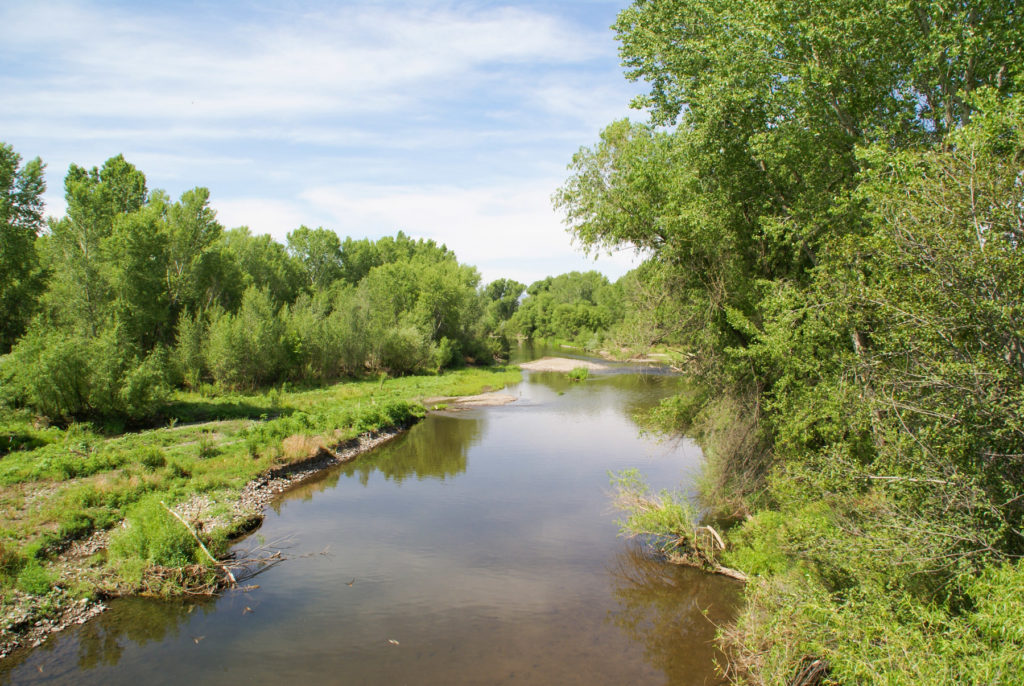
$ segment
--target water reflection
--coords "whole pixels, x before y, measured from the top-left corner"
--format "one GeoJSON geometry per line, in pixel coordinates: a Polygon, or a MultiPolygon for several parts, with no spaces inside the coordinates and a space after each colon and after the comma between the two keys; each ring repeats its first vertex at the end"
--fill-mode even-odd
{"type": "Polygon", "coordinates": [[[406,433],[369,454],[342,467],[339,474],[347,477],[356,476],[361,484],[365,486],[374,472],[380,472],[386,480],[399,483],[412,477],[421,480],[428,478],[445,480],[466,471],[469,448],[478,443],[486,427],[484,416],[444,415],[434,415],[427,421],[421,422],[406,433]]]}
{"type": "Polygon", "coordinates": [[[367,486],[373,473],[380,473],[386,480],[401,483],[409,478],[445,480],[467,471],[469,448],[478,443],[485,428],[485,421],[482,417],[450,416],[436,414],[414,426],[410,430],[353,461],[340,466],[291,488],[270,505],[279,514],[283,502],[296,500],[309,501],[316,494],[335,488],[341,478],[356,478],[362,486],[367,486]]]}
{"type": "Polygon", "coordinates": [[[34,684],[65,683],[79,671],[118,665],[129,645],[144,646],[151,643],[160,643],[179,636],[182,628],[198,613],[204,615],[215,611],[216,598],[165,601],[136,597],[117,600],[112,608],[82,625],[50,639],[35,651],[24,650],[5,659],[0,668],[0,684],[34,684]]]}
{"type": "Polygon", "coordinates": [[[708,675],[708,665],[722,657],[713,642],[717,626],[729,621],[740,601],[740,585],[730,580],[706,574],[694,569],[669,564],[653,556],[638,543],[627,547],[616,557],[609,570],[617,608],[608,612],[608,619],[643,647],[645,660],[652,666],[663,672],[671,684],[701,684],[726,683],[725,679],[717,680],[708,675]]]}

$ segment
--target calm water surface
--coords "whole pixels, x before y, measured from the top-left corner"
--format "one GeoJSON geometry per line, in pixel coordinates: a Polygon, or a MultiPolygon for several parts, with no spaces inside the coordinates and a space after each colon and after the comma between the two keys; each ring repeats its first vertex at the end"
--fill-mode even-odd
{"type": "Polygon", "coordinates": [[[259,532],[239,546],[248,549],[263,542],[284,548],[289,559],[254,579],[260,588],[196,602],[119,601],[97,619],[0,663],[0,683],[24,684],[518,684],[713,684],[713,626],[728,620],[739,597],[735,582],[660,563],[619,537],[608,495],[608,471],[638,467],[655,487],[689,487],[701,457],[691,442],[661,443],[640,437],[630,415],[673,390],[676,378],[651,374],[596,374],[583,384],[569,384],[563,374],[534,374],[510,391],[520,398],[512,405],[430,416],[407,433],[367,455],[287,493],[273,506],[259,532]]]}

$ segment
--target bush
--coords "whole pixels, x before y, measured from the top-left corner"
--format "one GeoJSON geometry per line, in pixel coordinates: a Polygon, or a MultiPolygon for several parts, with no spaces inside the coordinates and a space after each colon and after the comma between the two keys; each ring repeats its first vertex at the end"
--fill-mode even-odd
{"type": "Polygon", "coordinates": [[[151,446],[137,449],[133,454],[137,462],[150,471],[154,471],[166,465],[166,457],[160,448],[151,446]]]}
{"type": "Polygon", "coordinates": [[[141,560],[148,564],[166,567],[179,567],[204,561],[196,542],[185,526],[166,510],[158,500],[151,498],[141,502],[130,511],[127,517],[127,527],[116,532],[111,538],[109,552],[112,559],[122,561],[141,560]]]}
{"type": "Polygon", "coordinates": [[[205,319],[200,315],[183,314],[178,321],[176,336],[176,344],[174,350],[174,359],[177,375],[182,383],[190,389],[197,389],[202,381],[205,371],[205,361],[203,355],[203,343],[207,335],[205,319]]]}
{"type": "Polygon", "coordinates": [[[277,307],[266,290],[251,287],[245,291],[241,305],[237,314],[223,313],[211,323],[203,351],[203,356],[216,382],[225,388],[250,388],[278,381],[288,366],[289,358],[285,321],[279,314],[277,307]]]}
{"type": "Polygon", "coordinates": [[[585,367],[576,367],[566,374],[571,382],[581,382],[585,380],[589,377],[589,369],[585,367]]]}
{"type": "Polygon", "coordinates": [[[109,328],[94,338],[33,328],[19,343],[3,363],[2,375],[8,388],[7,395],[14,404],[26,406],[48,418],[66,421],[77,417],[143,419],[153,417],[169,394],[166,354],[159,350],[141,359],[130,345],[121,340],[118,327],[109,328]]]}
{"type": "Polygon", "coordinates": [[[386,369],[391,373],[397,375],[410,373],[423,369],[431,359],[431,345],[428,337],[414,325],[408,324],[399,327],[390,328],[383,331],[378,338],[378,367],[386,369]]]}

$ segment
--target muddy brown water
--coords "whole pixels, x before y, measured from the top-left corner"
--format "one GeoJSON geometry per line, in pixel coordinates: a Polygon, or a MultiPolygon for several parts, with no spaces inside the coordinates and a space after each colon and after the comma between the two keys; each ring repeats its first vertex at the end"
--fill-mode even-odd
{"type": "Polygon", "coordinates": [[[655,487],[690,488],[702,454],[691,441],[664,443],[640,436],[631,415],[676,389],[675,377],[628,369],[593,375],[584,383],[569,384],[564,374],[533,373],[511,390],[519,399],[511,405],[432,415],[399,438],[280,497],[258,532],[239,545],[245,549],[265,543],[282,548],[289,559],[254,579],[260,588],[199,601],[120,600],[95,620],[55,636],[38,649],[15,654],[0,664],[0,684],[627,684],[719,684],[713,665],[715,625],[729,621],[740,598],[736,582],[665,564],[617,534],[617,514],[610,509],[608,472],[637,467],[655,487]]]}

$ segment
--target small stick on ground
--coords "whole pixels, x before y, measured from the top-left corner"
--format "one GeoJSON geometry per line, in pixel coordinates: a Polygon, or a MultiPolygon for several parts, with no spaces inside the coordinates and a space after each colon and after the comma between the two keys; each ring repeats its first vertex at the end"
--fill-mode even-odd
{"type": "Polygon", "coordinates": [[[186,528],[199,545],[201,549],[214,564],[225,572],[230,580],[232,586],[236,586],[237,582],[233,574],[229,568],[218,560],[211,554],[192,527],[179,515],[162,501],[159,503],[186,528]]]}

